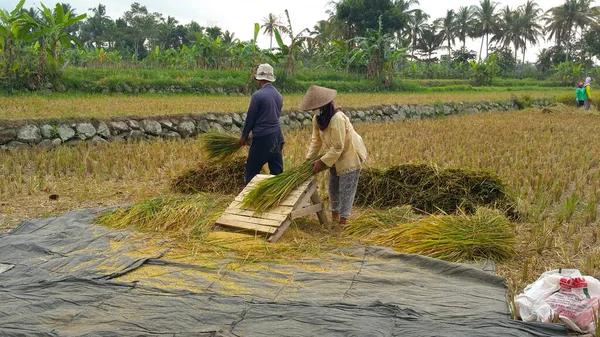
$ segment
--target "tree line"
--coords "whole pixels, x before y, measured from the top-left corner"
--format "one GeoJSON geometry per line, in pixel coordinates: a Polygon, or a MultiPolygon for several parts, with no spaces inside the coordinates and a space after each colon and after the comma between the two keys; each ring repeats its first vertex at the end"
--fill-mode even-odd
{"type": "Polygon", "coordinates": [[[485,83],[495,76],[551,75],[566,78],[593,67],[593,59],[600,54],[600,9],[590,0],[565,0],[563,4],[544,11],[535,0],[528,0],[520,6],[512,8],[491,0],[480,0],[478,4],[447,10],[444,17],[433,18],[419,7],[419,0],[339,0],[332,3],[327,19],[316,22],[312,29],[293,31],[292,14],[287,11],[281,16],[269,13],[253,27],[254,39],[241,42],[234,33],[217,26],[203,26],[194,21],[183,24],[174,17],[151,11],[136,2],[119,18],[108,17],[106,6],[99,4],[84,14],[67,3],[58,3],[55,7],[24,8],[25,1],[21,0],[12,11],[0,10],[0,48],[3,77],[39,84],[60,73],[67,66],[90,67],[134,67],[182,69],[247,69],[266,61],[280,65],[288,73],[293,73],[298,67],[365,74],[369,78],[387,78],[391,76],[462,78],[480,75],[485,83]],[[552,41],[554,46],[539,51],[535,64],[525,63],[526,52],[543,41],[552,41]],[[263,33],[269,40],[269,49],[258,48],[256,41],[263,33]],[[471,39],[479,40],[479,51],[468,50],[466,42],[471,39]]]}

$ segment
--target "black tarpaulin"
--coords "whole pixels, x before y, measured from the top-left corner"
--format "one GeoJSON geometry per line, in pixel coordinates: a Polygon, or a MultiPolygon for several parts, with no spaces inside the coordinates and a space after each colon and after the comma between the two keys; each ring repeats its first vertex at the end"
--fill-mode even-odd
{"type": "Polygon", "coordinates": [[[528,324],[511,320],[508,315],[503,279],[470,266],[445,262],[420,256],[399,254],[389,249],[374,247],[357,247],[327,254],[318,260],[280,264],[256,263],[239,270],[187,264],[165,260],[161,251],[146,249],[147,245],[164,246],[164,242],[155,242],[124,230],[116,231],[93,224],[95,210],[73,212],[54,218],[26,221],[9,233],[0,233],[0,336],[567,336],[563,326],[548,324],[528,324]]]}

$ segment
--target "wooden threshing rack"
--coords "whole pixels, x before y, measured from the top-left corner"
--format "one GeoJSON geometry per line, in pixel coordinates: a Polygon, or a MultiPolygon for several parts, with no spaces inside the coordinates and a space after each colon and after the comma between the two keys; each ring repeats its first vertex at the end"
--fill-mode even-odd
{"type": "Polygon", "coordinates": [[[278,207],[266,212],[259,213],[249,209],[242,209],[241,202],[245,195],[265,179],[272,177],[271,175],[257,175],[244,189],[229,206],[216,222],[216,224],[235,228],[268,234],[268,241],[273,243],[278,241],[294,219],[310,215],[316,213],[321,224],[327,224],[327,219],[318,192],[316,180],[314,179],[307,181],[294,190],[278,207]]]}

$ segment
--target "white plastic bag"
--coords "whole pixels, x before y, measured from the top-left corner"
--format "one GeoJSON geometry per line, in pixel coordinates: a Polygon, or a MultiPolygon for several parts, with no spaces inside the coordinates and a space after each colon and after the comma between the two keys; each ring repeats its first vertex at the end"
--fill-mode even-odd
{"type": "Polygon", "coordinates": [[[598,302],[600,298],[600,281],[592,277],[582,275],[578,270],[571,269],[549,271],[541,275],[536,282],[527,286],[523,294],[518,295],[515,300],[520,316],[525,321],[551,322],[557,317],[572,330],[580,332],[589,332],[594,330],[593,310],[598,310],[598,302]]]}

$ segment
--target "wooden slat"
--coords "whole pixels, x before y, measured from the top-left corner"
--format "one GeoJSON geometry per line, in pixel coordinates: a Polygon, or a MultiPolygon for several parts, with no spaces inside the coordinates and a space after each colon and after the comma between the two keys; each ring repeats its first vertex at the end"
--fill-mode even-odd
{"type": "MultiPolygon", "coordinates": [[[[303,187],[299,187],[288,195],[284,200],[283,202],[291,203],[289,202],[291,201],[296,201],[302,194],[305,188],[303,187]]],[[[235,201],[240,202],[244,199],[244,197],[253,189],[246,187],[235,199],[235,201]]]]}
{"type": "Polygon", "coordinates": [[[306,195],[308,189],[311,189],[312,186],[309,183],[309,185],[298,188],[293,196],[291,195],[287,198],[282,201],[281,205],[288,206],[296,207],[298,205],[300,200],[306,195]]]}
{"type": "Polygon", "coordinates": [[[308,186],[305,190],[300,198],[294,203],[293,207],[296,209],[303,206],[308,204],[308,202],[313,194],[317,192],[317,187],[316,182],[314,182],[308,186]]]}
{"type": "MultiPolygon", "coordinates": [[[[285,215],[289,215],[293,209],[293,207],[289,206],[279,206],[269,211],[268,213],[278,214],[285,215]]],[[[228,209],[240,209],[246,211],[253,212],[255,211],[244,209],[241,207],[241,203],[236,201],[234,201],[229,205],[228,209]]]]}
{"type": "Polygon", "coordinates": [[[222,214],[229,214],[257,218],[263,219],[274,220],[281,222],[285,220],[289,216],[290,212],[289,210],[286,214],[273,213],[269,212],[257,213],[253,211],[245,210],[237,208],[229,208],[222,214]]]}
{"type": "Polygon", "coordinates": [[[238,221],[231,220],[226,218],[219,218],[216,223],[222,225],[239,228],[258,231],[259,232],[271,234],[276,232],[278,229],[277,227],[265,226],[249,223],[238,221]]]}
{"type": "Polygon", "coordinates": [[[294,211],[290,214],[292,219],[296,219],[302,217],[315,213],[322,211],[322,204],[316,204],[318,205],[313,205],[294,211]]]}
{"type": "MultiPolygon", "coordinates": [[[[299,187],[291,193],[281,202],[279,206],[291,206],[293,207],[297,205],[300,198],[306,195],[306,187],[303,186],[304,184],[299,187]]],[[[234,200],[236,202],[241,203],[244,197],[249,193],[250,189],[246,189],[240,193],[234,200]]],[[[305,184],[310,184],[310,182],[305,184]]],[[[315,186],[316,189],[316,183],[315,186]]]]}
{"type": "Polygon", "coordinates": [[[281,225],[282,221],[265,219],[250,217],[236,215],[230,214],[223,214],[220,218],[225,218],[234,221],[239,221],[249,223],[266,226],[274,227],[278,227],[281,225]]]}
{"type": "Polygon", "coordinates": [[[277,242],[281,237],[283,234],[287,229],[291,223],[291,219],[289,219],[285,221],[281,226],[273,235],[269,237],[267,241],[273,243],[277,242]]]}

